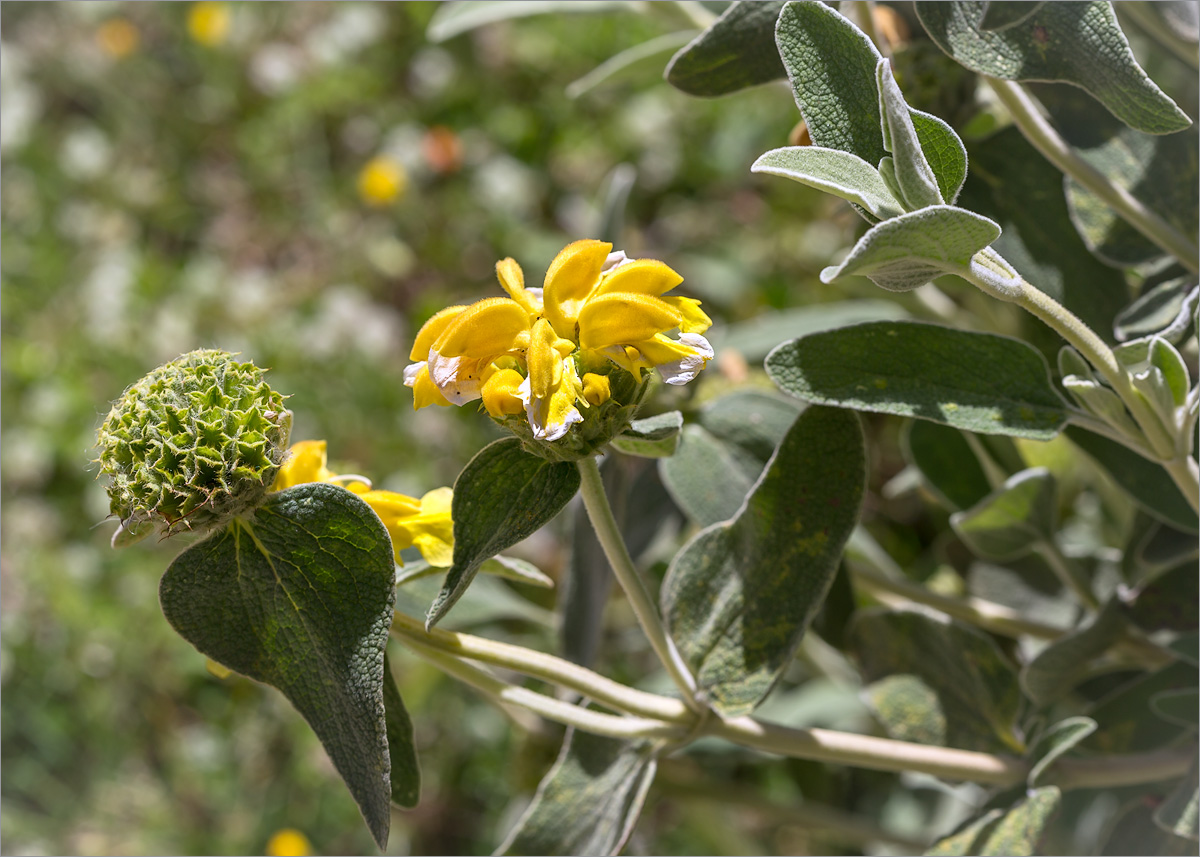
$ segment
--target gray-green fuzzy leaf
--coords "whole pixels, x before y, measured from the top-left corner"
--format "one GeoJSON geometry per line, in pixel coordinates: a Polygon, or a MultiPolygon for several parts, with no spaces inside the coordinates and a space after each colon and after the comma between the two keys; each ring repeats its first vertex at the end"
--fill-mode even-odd
{"type": "Polygon", "coordinates": [[[1200,527],[1197,515],[1168,474],[1158,465],[1144,458],[1121,444],[1075,426],[1070,426],[1064,431],[1068,438],[1098,465],[1145,511],[1156,518],[1186,531],[1196,532],[1200,527]]]}
{"type": "Polygon", "coordinates": [[[677,449],[683,424],[682,414],[678,410],[639,420],[634,420],[626,430],[612,441],[612,446],[624,453],[643,457],[660,458],[672,455],[677,449]]]}
{"type": "Polygon", "coordinates": [[[1182,334],[1191,323],[1199,290],[1195,284],[1195,278],[1191,276],[1180,276],[1162,282],[1145,292],[1121,311],[1114,320],[1114,329],[1117,339],[1122,342],[1158,334],[1174,343],[1178,343],[1182,334]]]}
{"type": "MultiPolygon", "coordinates": [[[[379,847],[385,848],[390,824],[390,800],[395,790],[405,800],[414,799],[418,783],[411,780],[394,790],[390,776],[391,758],[412,759],[411,776],[417,775],[411,744],[389,751],[389,718],[385,717],[384,652],[394,604],[394,561],[388,532],[368,505],[347,490],[327,483],[307,483],[269,496],[251,517],[237,519],[225,529],[184,551],[171,563],[160,583],[160,603],[169,623],[201,653],[235,671],[280,689],[313,728],[358,804],[379,847]]],[[[399,741],[403,730],[391,730],[399,741]]]]}
{"type": "Polygon", "coordinates": [[[752,166],[750,171],[784,177],[832,194],[862,207],[882,221],[898,216],[906,210],[904,204],[897,200],[883,180],[875,167],[853,154],[839,150],[814,146],[779,148],[761,155],[752,166]]]}
{"type": "Polygon", "coordinates": [[[656,753],[649,743],[632,743],[572,730],[568,734],[558,760],[542,780],[531,804],[496,853],[506,855],[611,855],[619,853],[633,829],[656,771],[656,753]]]}
{"type": "Polygon", "coordinates": [[[967,510],[953,514],[950,521],[955,532],[976,555],[991,559],[1005,560],[1016,559],[1030,552],[1038,542],[1051,540],[1056,529],[1057,511],[1056,481],[1046,468],[1038,467],[1025,470],[1010,477],[1004,485],[967,510]]]}
{"type": "Polygon", "coordinates": [[[1057,760],[1096,730],[1097,724],[1088,717],[1071,717],[1049,727],[1038,739],[1032,748],[1028,757],[1033,763],[1027,778],[1028,785],[1032,788],[1039,786],[1043,776],[1057,760]]]}
{"type": "Polygon", "coordinates": [[[687,94],[709,97],[723,95],[785,77],[786,73],[775,44],[775,25],[784,2],[733,2],[712,25],[679,51],[671,60],[665,71],[666,81],[687,94]]]}
{"type": "Polygon", "coordinates": [[[881,56],[868,38],[848,20],[820,2],[793,2],[785,5],[778,19],[776,41],[798,105],[814,145],[848,152],[871,164],[877,164],[886,153],[883,145],[875,71],[881,56]]]}
{"type": "Polygon", "coordinates": [[[418,804],[420,792],[420,771],[414,743],[413,725],[395,682],[388,658],[385,652],[383,678],[383,699],[390,765],[391,800],[400,807],[411,808],[418,804]]]}
{"type": "Polygon", "coordinates": [[[1114,600],[1107,603],[1101,611],[1086,624],[1055,640],[1023,668],[1021,675],[1021,684],[1035,705],[1045,706],[1065,696],[1085,674],[1090,661],[1105,653],[1121,636],[1126,624],[1118,601],[1114,600]]]}
{"type": "Polygon", "coordinates": [[[1191,121],[1166,94],[1154,84],[1138,64],[1108,2],[1049,2],[1018,25],[998,31],[981,30],[986,5],[981,2],[932,2],[921,0],[915,4],[922,25],[943,51],[974,72],[1008,80],[1029,80],[1071,83],[1089,92],[1125,124],[1147,133],[1166,134],[1188,127],[1191,121]]]}
{"type": "Polygon", "coordinates": [[[907,425],[901,439],[906,460],[918,468],[926,484],[946,507],[953,511],[970,508],[983,499],[991,490],[987,475],[963,433],[952,428],[924,420],[914,420],[907,425]]]}
{"type": "Polygon", "coordinates": [[[1009,2],[1009,0],[992,0],[984,3],[985,9],[979,28],[984,31],[1002,31],[1025,21],[1040,10],[1044,2],[1009,2]]]}
{"type": "MultiPolygon", "coordinates": [[[[895,725],[903,730],[918,722],[935,722],[939,716],[944,726],[941,743],[946,746],[990,752],[1022,752],[1024,748],[1014,729],[1022,700],[1015,670],[990,637],[961,623],[941,621],[918,612],[869,610],[858,614],[850,627],[851,650],[856,654],[866,680],[873,683],[892,676],[912,676],[919,680],[929,692],[908,695],[912,701],[936,705],[936,713],[907,713],[901,720],[895,717],[898,709],[889,710],[892,720],[882,720],[890,734],[895,725]]],[[[916,739],[915,732],[900,732],[916,739]]]]}
{"type": "Polygon", "coordinates": [[[1150,709],[1163,720],[1195,730],[1200,724],[1200,690],[1194,687],[1166,691],[1156,694],[1150,698],[1150,709]]]}
{"type": "Polygon", "coordinates": [[[991,810],[950,836],[938,841],[926,854],[931,855],[964,855],[1026,857],[1035,853],[1046,826],[1058,810],[1061,803],[1061,792],[1057,787],[1048,786],[1030,791],[1007,810],[991,810]]]}
{"type": "Polygon", "coordinates": [[[1153,577],[1126,596],[1130,619],[1141,628],[1151,632],[1165,630],[1180,632],[1195,631],[1200,625],[1198,606],[1200,602],[1200,591],[1195,559],[1196,537],[1192,533],[1189,538],[1193,554],[1169,569],[1153,577]]]}
{"type": "Polygon", "coordinates": [[[704,529],[673,559],[661,595],[665,620],[682,657],[695,675],[699,689],[722,715],[733,716],[749,712],[768,692],[790,660],[831,585],[844,544],[857,521],[865,484],[865,454],[859,419],[853,414],[835,409],[809,408],[797,418],[735,519],[704,529]]]}
{"type": "Polygon", "coordinates": [[[437,43],[479,27],[510,19],[550,13],[573,12],[600,12],[633,7],[631,0],[459,0],[459,2],[445,3],[439,5],[427,28],[426,36],[432,42],[437,43]]]}
{"type": "Polygon", "coordinates": [[[943,199],[950,204],[954,204],[967,176],[967,153],[962,141],[948,123],[936,116],[910,107],[909,113],[917,135],[924,158],[932,169],[943,199]]]}
{"type": "Polygon", "coordinates": [[[909,316],[908,312],[893,300],[861,299],[797,307],[773,313],[765,312],[750,320],[714,328],[708,339],[718,354],[724,349],[736,349],[748,362],[760,363],[774,347],[783,342],[814,332],[842,327],[867,321],[903,319],[909,316]]]}
{"type": "Polygon", "coordinates": [[[900,187],[905,207],[910,211],[944,203],[934,172],[925,157],[905,99],[892,73],[889,60],[881,59],[876,67],[876,83],[879,91],[881,120],[884,148],[892,154],[896,179],[900,187]]]}
{"type": "Polygon", "coordinates": [[[808,401],[862,410],[916,417],[983,434],[1002,434],[1042,440],[1051,439],[1066,422],[1065,404],[1052,387],[1044,358],[1024,342],[996,335],[961,331],[930,324],[910,322],[874,322],[809,335],[777,347],[766,359],[768,376],[784,391],[808,401]]]}
{"type": "Polygon", "coordinates": [[[1200,840],[1200,774],[1197,762],[1193,761],[1188,773],[1161,805],[1156,808],[1153,817],[1154,822],[1166,832],[1194,841],[1200,840]]]}
{"type": "Polygon", "coordinates": [[[879,286],[890,291],[910,291],[944,274],[968,275],[972,267],[972,257],[997,239],[1001,233],[1000,227],[991,220],[963,209],[944,205],[932,205],[877,224],[862,236],[846,258],[838,265],[825,268],[820,275],[823,282],[832,283],[845,276],[858,275],[868,277],[879,286]]]}
{"type": "Polygon", "coordinates": [[[572,462],[550,462],[526,452],[517,438],[506,438],[494,442],[476,454],[460,474],[455,483],[451,513],[454,524],[454,560],[441,591],[429,609],[426,622],[428,628],[440,621],[471,583],[483,562],[526,538],[554,517],[576,493],[580,484],[579,470],[572,462]]]}

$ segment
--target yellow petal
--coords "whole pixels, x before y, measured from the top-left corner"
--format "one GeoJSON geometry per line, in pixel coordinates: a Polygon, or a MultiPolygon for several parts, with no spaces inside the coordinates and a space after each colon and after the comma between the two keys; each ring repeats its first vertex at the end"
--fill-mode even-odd
{"type": "Polygon", "coordinates": [[[517,393],[523,378],[520,373],[513,369],[501,369],[490,376],[481,389],[482,401],[487,412],[494,417],[520,413],[524,406],[517,393]]]}
{"type": "Polygon", "coordinates": [[[543,294],[544,312],[561,337],[573,339],[576,320],[581,306],[595,286],[608,255],[613,247],[610,243],[589,239],[574,242],[563,249],[552,262],[545,277],[543,294]]]}
{"type": "Polygon", "coordinates": [[[442,334],[454,318],[465,310],[466,306],[452,306],[438,312],[427,321],[418,332],[411,350],[409,359],[415,361],[427,361],[430,349],[434,343],[442,334]]]}
{"type": "Polygon", "coordinates": [[[413,397],[414,411],[430,405],[448,406],[452,404],[439,389],[430,376],[427,364],[421,363],[419,369],[412,375],[411,382],[406,372],[406,385],[413,387],[413,397]]]}
{"type": "Polygon", "coordinates": [[[676,296],[663,297],[662,300],[670,305],[680,313],[682,317],[679,327],[681,332],[701,334],[711,327],[712,321],[700,308],[701,301],[692,298],[676,296]]]}
{"type": "Polygon", "coordinates": [[[596,290],[596,295],[618,292],[631,292],[659,296],[677,286],[684,278],[661,261],[650,259],[640,259],[627,262],[613,269],[602,278],[596,290]]]}
{"type": "Polygon", "coordinates": [[[550,323],[545,319],[539,319],[533,327],[527,358],[531,394],[536,399],[544,399],[561,383],[563,357],[555,347],[559,339],[550,323]]]}
{"type": "Polygon", "coordinates": [[[327,442],[323,440],[311,440],[296,443],[291,446],[287,457],[277,474],[271,490],[281,491],[299,484],[328,481],[336,475],[326,468],[327,458],[327,442]]]}
{"type": "Polygon", "coordinates": [[[587,302],[580,313],[579,322],[580,346],[586,349],[598,349],[617,344],[630,344],[649,339],[655,335],[678,326],[682,320],[680,312],[659,298],[633,293],[613,293],[595,297],[587,302]]]}
{"type": "Polygon", "coordinates": [[[513,300],[532,316],[540,314],[542,310],[542,303],[536,296],[525,289],[523,272],[518,263],[513,258],[506,258],[496,263],[496,272],[501,285],[513,300]]]}
{"type": "Polygon", "coordinates": [[[358,496],[371,507],[385,524],[390,528],[395,521],[399,519],[413,516],[420,512],[420,501],[414,498],[394,492],[382,490],[369,490],[358,496]]]}
{"type": "Polygon", "coordinates": [[[508,298],[487,298],[470,305],[453,320],[432,346],[435,351],[446,358],[461,357],[476,360],[489,360],[527,345],[530,316],[519,304],[508,298]]]}
{"type": "Polygon", "coordinates": [[[592,373],[585,373],[582,379],[583,390],[582,394],[585,401],[592,405],[599,405],[611,398],[611,388],[609,376],[592,373]]]}

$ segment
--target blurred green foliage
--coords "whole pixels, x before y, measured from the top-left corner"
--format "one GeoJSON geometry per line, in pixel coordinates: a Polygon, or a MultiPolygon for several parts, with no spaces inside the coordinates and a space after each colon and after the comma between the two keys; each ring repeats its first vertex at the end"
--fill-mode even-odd
{"type": "MultiPolygon", "coordinates": [[[[307,726],[276,692],[239,677],[219,681],[164,621],[157,604],[157,579],[177,548],[167,543],[112,552],[106,499],[91,462],[95,429],[122,388],[155,366],[195,347],[225,347],[266,368],[296,414],[293,439],[327,438],[334,467],[368,473],[385,487],[414,494],[448,483],[493,431],[469,409],[413,410],[401,375],[415,329],[439,307],[496,293],[493,262],[511,254],[535,276],[567,241],[593,235],[608,172],[623,162],[638,169],[623,236],[602,236],[631,252],[669,260],[717,318],[735,319],[822,296],[815,273],[852,240],[855,217],[831,200],[749,176],[748,166],[761,151],[781,143],[797,119],[789,91],[775,86],[724,102],[698,102],[661,83],[662,55],[571,101],[563,88],[622,49],[686,25],[667,12],[538,17],[491,26],[434,47],[423,35],[435,3],[230,4],[225,35],[206,45],[188,35],[189,4],[65,2],[2,6],[3,406],[3,804],[0,821],[5,853],[261,853],[272,831],[296,826],[321,853],[364,853],[373,847],[355,807],[307,726]],[[376,156],[399,165],[407,181],[397,199],[374,206],[358,192],[359,172],[376,156]]],[[[513,793],[529,793],[553,757],[557,732],[525,737],[492,708],[414,659],[401,655],[402,691],[414,711],[426,783],[421,807],[394,820],[393,853],[485,853],[495,845],[513,793]]],[[[723,847],[701,830],[660,843],[679,851],[723,847]]],[[[676,826],[676,810],[651,810],[638,835],[676,826]]],[[[553,575],[563,551],[551,544],[538,559],[553,575]]]]}

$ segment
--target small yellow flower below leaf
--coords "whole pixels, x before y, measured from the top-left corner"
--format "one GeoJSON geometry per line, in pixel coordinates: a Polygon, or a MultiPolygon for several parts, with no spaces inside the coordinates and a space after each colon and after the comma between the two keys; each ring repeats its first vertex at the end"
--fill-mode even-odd
{"type": "Polygon", "coordinates": [[[415,545],[429,565],[448,568],[453,562],[453,524],[451,516],[452,489],[447,487],[433,490],[418,499],[394,492],[374,489],[359,477],[341,477],[327,468],[327,441],[300,441],[292,446],[288,458],[281,467],[272,490],[277,491],[312,482],[340,483],[369,505],[388,530],[397,562],[402,564],[400,552],[415,545]]]}
{"type": "Polygon", "coordinates": [[[358,174],[357,185],[359,196],[365,203],[373,207],[384,207],[394,202],[404,193],[408,183],[407,175],[402,165],[394,159],[386,156],[379,156],[369,161],[358,174]]]}
{"type": "Polygon", "coordinates": [[[313,853],[311,844],[305,835],[299,831],[291,828],[284,828],[274,833],[268,841],[265,852],[268,857],[307,857],[313,853]]]}
{"type": "Polygon", "coordinates": [[[584,399],[591,405],[601,405],[611,397],[611,384],[608,376],[591,373],[585,373],[582,379],[584,399]]]}
{"type": "Polygon", "coordinates": [[[227,3],[205,1],[193,3],[188,14],[187,25],[190,36],[197,42],[208,47],[215,47],[224,42],[230,28],[231,14],[227,3]]]}

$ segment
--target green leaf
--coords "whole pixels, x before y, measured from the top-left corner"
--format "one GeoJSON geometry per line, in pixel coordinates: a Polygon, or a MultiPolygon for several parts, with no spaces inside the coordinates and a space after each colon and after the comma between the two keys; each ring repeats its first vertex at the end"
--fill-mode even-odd
{"type": "Polygon", "coordinates": [[[901,190],[901,197],[909,211],[945,203],[932,169],[924,155],[906,101],[892,73],[890,60],[880,59],[876,68],[876,81],[879,93],[884,148],[892,154],[896,180],[901,190]]]}
{"type": "Polygon", "coordinates": [[[922,25],[941,49],[971,71],[1007,80],[1051,81],[1075,84],[1096,97],[1107,109],[1129,126],[1148,133],[1165,134],[1189,127],[1190,119],[1140,68],[1108,2],[1049,2],[1018,25],[999,31],[981,30],[985,10],[982,2],[933,2],[918,0],[915,7],[922,25]]]}
{"type": "Polygon", "coordinates": [[[526,538],[554,517],[576,493],[580,484],[580,474],[572,462],[550,462],[526,452],[517,438],[506,438],[494,442],[476,454],[460,474],[455,483],[451,514],[454,522],[454,560],[441,591],[429,610],[425,624],[431,628],[446,614],[471,583],[483,562],[526,538]]]}
{"type": "Polygon", "coordinates": [[[762,700],[789,662],[832,583],[844,545],[857,520],[865,484],[865,453],[859,419],[853,414],[835,409],[809,408],[798,417],[734,520],[704,529],[674,558],[662,588],[663,613],[671,635],[705,696],[726,717],[746,713],[762,700]]]}
{"type": "Polygon", "coordinates": [[[682,414],[676,410],[651,417],[633,421],[627,430],[612,440],[613,447],[626,454],[652,458],[660,458],[673,455],[678,447],[683,421],[682,414]]]}
{"type": "Polygon", "coordinates": [[[1030,789],[1038,786],[1043,776],[1057,760],[1096,730],[1097,724],[1089,718],[1077,716],[1063,720],[1046,729],[1036,742],[1027,757],[1033,762],[1027,780],[1030,789]]]}
{"type": "Polygon", "coordinates": [[[1177,661],[1151,673],[1139,675],[1112,692],[1094,705],[1087,713],[1100,727],[1086,742],[1087,749],[1107,753],[1121,753],[1147,751],[1173,744],[1183,730],[1179,727],[1164,722],[1150,707],[1150,700],[1161,692],[1195,688],[1197,684],[1197,669],[1194,663],[1177,661]]]}
{"type": "Polygon", "coordinates": [[[1035,705],[1044,706],[1061,699],[1086,675],[1089,662],[1103,654],[1121,637],[1127,623],[1123,616],[1120,601],[1111,600],[1088,623],[1053,641],[1025,666],[1020,677],[1022,686],[1035,705]]]}
{"type": "Polygon", "coordinates": [[[1005,560],[1016,559],[1029,553],[1039,541],[1051,541],[1057,528],[1057,496],[1055,479],[1045,467],[1026,469],[1010,477],[1003,486],[966,511],[956,513],[949,518],[953,529],[976,555],[991,559],[1005,560]]]}
{"type": "Polygon", "coordinates": [[[723,95],[784,77],[785,71],[775,43],[775,27],[783,2],[734,2],[704,31],[672,58],[665,71],[666,82],[691,95],[710,97],[723,95]]]}
{"type": "Polygon", "coordinates": [[[629,0],[458,0],[453,2],[439,4],[427,28],[426,36],[431,42],[438,43],[479,27],[510,19],[550,13],[573,12],[601,12],[619,9],[632,9],[635,4],[629,0]]]}
{"type": "Polygon", "coordinates": [[[568,734],[557,761],[540,783],[532,803],[495,853],[506,855],[614,855],[620,852],[633,830],[656,771],[656,751],[648,742],[632,743],[572,730],[568,734]]]}
{"type": "Polygon", "coordinates": [[[1138,796],[1121,807],[1108,824],[1109,836],[1098,853],[1105,856],[1112,855],[1119,857],[1134,854],[1173,855],[1194,855],[1197,851],[1195,843],[1166,831],[1155,819],[1158,807],[1153,807],[1145,796],[1138,796]]]}
{"type": "MultiPolygon", "coordinates": [[[[1003,231],[993,246],[1028,282],[1036,283],[1038,288],[1071,310],[1108,342],[1113,342],[1112,321],[1128,300],[1128,289],[1123,274],[1097,260],[1071,224],[1060,172],[1036,152],[1015,127],[1010,127],[971,146],[971,172],[959,201],[960,205],[996,221],[1003,231]]],[[[1030,334],[1058,344],[1039,321],[1031,320],[1030,334]]]]}
{"type": "Polygon", "coordinates": [[[1191,322],[1199,289],[1195,286],[1193,277],[1183,276],[1165,281],[1146,291],[1117,315],[1114,321],[1114,328],[1117,339],[1122,342],[1158,334],[1172,342],[1179,343],[1177,336],[1183,334],[1191,322]]]}
{"type": "Polygon", "coordinates": [[[1165,720],[1195,730],[1200,722],[1200,691],[1195,687],[1166,691],[1156,694],[1150,700],[1150,708],[1156,715],[1165,720]]]}
{"type": "Polygon", "coordinates": [[[1184,404],[1191,383],[1187,366],[1179,352],[1165,339],[1155,335],[1151,340],[1149,351],[1149,363],[1160,371],[1175,407],[1184,404]]]}
{"type": "Polygon", "coordinates": [[[750,320],[721,326],[706,335],[718,355],[723,349],[732,349],[738,352],[750,363],[761,362],[774,347],[785,341],[814,332],[842,327],[866,321],[903,319],[908,317],[908,312],[893,300],[862,299],[793,308],[771,313],[765,312],[750,320]]]}
{"type": "Polygon", "coordinates": [[[907,424],[900,439],[906,461],[918,468],[925,483],[943,505],[953,511],[970,508],[990,493],[991,487],[985,472],[964,434],[952,428],[923,420],[915,420],[907,424]]]}
{"type": "Polygon", "coordinates": [[[675,455],[660,462],[661,479],[678,506],[700,527],[730,519],[735,515],[779,442],[793,423],[802,406],[794,400],[755,391],[739,391],[716,400],[701,411],[697,425],[685,426],[681,445],[675,455]]]}
{"type": "Polygon", "coordinates": [[[972,257],[1000,237],[1000,228],[992,221],[964,209],[941,205],[933,205],[876,224],[863,236],[839,265],[825,268],[820,275],[822,282],[833,283],[843,277],[854,275],[865,276],[884,289],[900,292],[912,290],[944,274],[966,275],[972,271],[972,257]]]}
{"type": "Polygon", "coordinates": [[[1067,421],[1066,405],[1052,387],[1045,359],[1024,342],[996,335],[961,331],[930,324],[910,322],[873,322],[809,335],[777,347],[765,362],[768,374],[783,391],[811,402],[926,419],[981,434],[1000,434],[1042,440],[1051,439],[1067,421]]]}
{"type": "Polygon", "coordinates": [[[962,141],[950,125],[937,116],[910,107],[909,111],[924,157],[934,172],[942,198],[952,205],[957,199],[967,176],[967,152],[962,141]]]}
{"type": "Polygon", "coordinates": [[[941,707],[937,692],[915,674],[896,674],[887,676],[868,685],[863,692],[865,702],[885,728],[889,736],[894,739],[936,746],[946,746],[947,718],[941,707]]]}
{"type": "MultiPolygon", "coordinates": [[[[872,42],[848,19],[821,3],[804,2],[787,4],[780,14],[775,39],[797,103],[814,145],[849,153],[872,165],[878,165],[885,155],[876,71],[882,58],[872,42]]],[[[954,201],[966,175],[966,153],[956,135],[944,121],[927,113],[908,108],[925,157],[932,168],[943,199],[954,201]]]]}
{"type": "Polygon", "coordinates": [[[1188,773],[1167,798],[1154,812],[1153,817],[1154,822],[1165,831],[1176,836],[1195,841],[1200,840],[1200,773],[1197,762],[1193,761],[1188,773]]]}
{"type": "MultiPolygon", "coordinates": [[[[1130,618],[1136,625],[1147,631],[1168,630],[1178,632],[1196,631],[1200,624],[1198,605],[1200,601],[1200,576],[1196,575],[1196,559],[1192,556],[1170,569],[1145,582],[1127,596],[1130,618]]],[[[1194,533],[1190,540],[1194,550],[1196,539],[1194,533]]]]}
{"type": "Polygon", "coordinates": [[[1064,431],[1068,438],[1084,452],[1122,488],[1140,508],[1156,518],[1188,532],[1196,532],[1200,526],[1195,513],[1171,478],[1159,465],[1147,460],[1121,444],[1075,426],[1070,426],[1064,431]]]}
{"type": "Polygon", "coordinates": [[[992,809],[950,836],[938,841],[926,854],[931,855],[979,855],[985,857],[992,855],[1010,855],[1014,857],[1024,857],[1035,853],[1039,842],[1049,822],[1059,809],[1062,799],[1060,790],[1054,785],[1031,790],[1005,811],[992,809]]]}
{"type": "Polygon", "coordinates": [[[875,167],[853,154],[839,150],[814,146],[798,146],[771,150],[760,156],[752,166],[751,171],[787,178],[834,195],[860,206],[882,221],[898,216],[906,210],[904,204],[896,199],[875,167]]]}
{"type": "Polygon", "coordinates": [[[979,26],[981,30],[995,32],[1007,29],[1025,21],[1038,12],[1044,4],[1043,2],[1009,2],[1009,0],[992,0],[984,3],[984,12],[979,26]]]}
{"type": "Polygon", "coordinates": [[[986,752],[1022,752],[1024,748],[1015,731],[1015,721],[1022,701],[1015,671],[991,638],[961,623],[940,621],[922,613],[869,610],[858,613],[849,632],[851,650],[856,654],[866,680],[875,683],[892,676],[910,676],[920,681],[931,694],[914,691],[915,684],[908,682],[909,700],[913,703],[934,703],[936,712],[905,712],[903,719],[892,722],[883,717],[901,710],[898,706],[876,712],[890,733],[894,726],[915,739],[915,733],[903,731],[915,723],[944,723],[942,745],[986,752]]]}
{"type": "Polygon", "coordinates": [[[399,692],[385,651],[383,677],[383,701],[390,765],[390,792],[392,801],[401,807],[412,808],[418,804],[420,792],[420,772],[414,741],[413,725],[399,692]]]}
{"type": "MultiPolygon", "coordinates": [[[[379,847],[385,848],[390,824],[390,759],[385,710],[384,652],[392,617],[394,563],[390,539],[382,523],[366,503],[345,489],[327,483],[309,483],[270,495],[251,517],[235,519],[227,528],[185,550],[171,564],[160,582],[160,603],[168,622],[200,652],[228,668],[279,689],[313,728],[358,804],[379,847]]],[[[398,759],[411,753],[411,741],[393,752],[398,759]]],[[[406,774],[404,795],[417,786],[406,774]]]]}
{"type": "Polygon", "coordinates": [[[571,99],[576,99],[593,90],[631,67],[669,51],[674,51],[689,41],[694,31],[689,30],[679,32],[667,33],[632,46],[615,54],[586,74],[567,85],[564,91],[566,96],[571,99]]]}

